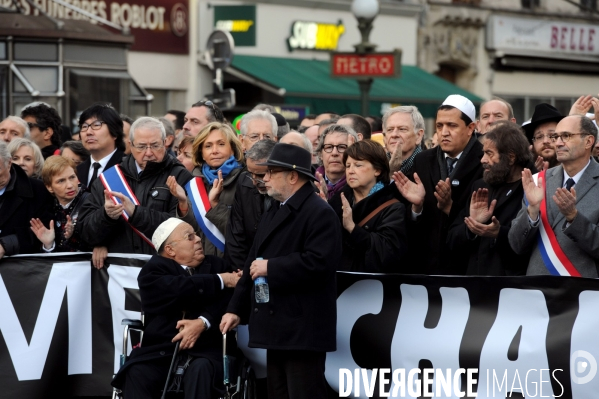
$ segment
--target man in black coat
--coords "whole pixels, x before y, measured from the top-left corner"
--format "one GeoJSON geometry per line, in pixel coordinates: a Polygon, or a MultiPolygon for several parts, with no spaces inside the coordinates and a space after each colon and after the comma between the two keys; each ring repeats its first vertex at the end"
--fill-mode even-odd
{"type": "Polygon", "coordinates": [[[484,275],[491,276],[524,275],[529,262],[529,255],[518,255],[511,248],[508,237],[512,222],[522,207],[524,192],[522,185],[522,169],[530,166],[531,156],[527,139],[519,126],[511,122],[503,121],[484,136],[483,143],[484,156],[481,161],[484,171],[483,179],[476,180],[471,198],[454,221],[448,233],[448,245],[452,251],[465,253],[469,255],[467,275],[484,275]]]}
{"type": "Polygon", "coordinates": [[[473,182],[482,177],[483,169],[480,163],[483,153],[481,144],[473,134],[475,127],[475,108],[471,101],[460,95],[450,95],[438,109],[436,119],[436,130],[440,146],[422,152],[415,157],[413,169],[407,175],[414,178],[411,182],[401,172],[393,174],[397,187],[401,194],[412,203],[408,218],[408,236],[413,259],[411,267],[413,273],[443,275],[464,274],[467,260],[462,254],[452,253],[446,245],[447,231],[459,212],[463,209],[471,195],[473,182]]]}
{"type": "Polygon", "coordinates": [[[332,208],[315,193],[309,181],[314,179],[310,172],[311,154],[303,148],[289,144],[279,143],[274,148],[266,164],[269,168],[264,178],[268,194],[282,204],[273,206],[263,215],[241,278],[221,323],[221,332],[226,332],[249,317],[249,347],[267,348],[268,397],[273,398],[326,398],[327,388],[324,373],[326,352],[336,350],[336,292],[335,271],[339,266],[341,255],[341,226],[332,208]],[[266,302],[256,303],[254,281],[259,277],[266,277],[270,295],[266,302]]]}
{"type": "Polygon", "coordinates": [[[114,386],[124,391],[124,397],[128,399],[144,398],[160,398],[160,389],[164,386],[176,342],[180,341],[180,356],[191,356],[191,361],[184,375],[183,384],[186,399],[209,398],[222,393],[223,370],[222,357],[222,337],[217,326],[230,298],[230,290],[224,289],[234,287],[239,278],[239,274],[226,272],[225,262],[216,257],[203,254],[201,240],[189,224],[175,218],[169,218],[158,227],[152,238],[153,243],[160,251],[142,269],[138,277],[145,327],[141,347],[133,350],[128,360],[119,371],[112,382],[114,386]]]}
{"type": "Polygon", "coordinates": [[[52,216],[53,197],[49,193],[40,180],[29,178],[20,166],[12,164],[10,152],[6,149],[6,144],[2,142],[0,146],[0,258],[16,254],[41,252],[42,245],[30,229],[30,222],[32,218],[39,218],[47,226],[52,216]]]}
{"type": "MultiPolygon", "coordinates": [[[[155,118],[144,117],[138,119],[131,127],[133,132],[132,153],[121,162],[119,166],[129,187],[141,205],[135,205],[121,193],[112,194],[123,201],[123,205],[116,205],[107,193],[100,179],[92,184],[91,194],[83,205],[79,218],[82,240],[90,246],[106,246],[109,252],[155,254],[156,250],[138,233],[142,233],[147,238],[151,237],[158,225],[170,217],[176,216],[179,200],[172,194],[166,182],[169,176],[174,176],[180,186],[184,186],[191,178],[191,174],[174,158],[166,154],[164,145],[165,133],[163,124],[155,118]],[[124,209],[129,216],[128,222],[121,216],[124,209]]],[[[193,217],[192,212],[187,212],[186,217],[193,217]]]]}
{"type": "Polygon", "coordinates": [[[265,139],[257,142],[247,151],[246,156],[247,171],[243,173],[237,181],[233,206],[226,229],[224,260],[233,270],[243,269],[247,257],[254,240],[259,222],[265,210],[269,209],[275,202],[267,193],[263,180],[268,166],[260,166],[256,164],[266,162],[275,144],[273,140],[265,139]]]}

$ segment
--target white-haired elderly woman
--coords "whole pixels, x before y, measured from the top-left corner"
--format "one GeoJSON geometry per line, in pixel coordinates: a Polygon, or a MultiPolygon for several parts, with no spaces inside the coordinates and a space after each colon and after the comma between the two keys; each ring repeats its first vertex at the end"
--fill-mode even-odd
{"type": "Polygon", "coordinates": [[[44,163],[44,159],[40,149],[33,141],[25,138],[15,138],[10,141],[7,148],[11,155],[13,163],[20,166],[26,173],[30,177],[40,179],[41,177],[41,173],[44,163]]]}

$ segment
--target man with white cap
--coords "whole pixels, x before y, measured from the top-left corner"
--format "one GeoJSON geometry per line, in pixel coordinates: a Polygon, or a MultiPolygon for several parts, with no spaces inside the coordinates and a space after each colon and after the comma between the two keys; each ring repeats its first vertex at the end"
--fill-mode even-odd
{"type": "Polygon", "coordinates": [[[413,176],[411,181],[402,172],[394,173],[393,177],[400,192],[411,204],[411,221],[408,226],[414,258],[414,273],[431,274],[464,274],[467,261],[450,252],[446,243],[447,231],[458,213],[466,206],[468,199],[472,193],[471,184],[482,177],[483,171],[480,161],[483,155],[482,146],[474,135],[475,125],[475,107],[471,101],[460,95],[450,95],[438,109],[436,119],[436,132],[439,143],[437,147],[424,151],[414,158],[413,176]]]}
{"type": "Polygon", "coordinates": [[[192,356],[183,378],[185,398],[211,398],[223,393],[218,385],[223,380],[222,347],[222,336],[219,331],[218,324],[226,308],[232,291],[225,288],[233,288],[241,275],[226,272],[226,264],[216,256],[204,255],[201,240],[195,233],[191,225],[175,218],[169,218],[158,226],[152,237],[152,242],[158,251],[142,269],[138,277],[145,327],[142,345],[132,351],[129,359],[114,378],[113,385],[122,390],[126,399],[158,397],[165,383],[176,342],[180,341],[181,356],[192,356]]]}

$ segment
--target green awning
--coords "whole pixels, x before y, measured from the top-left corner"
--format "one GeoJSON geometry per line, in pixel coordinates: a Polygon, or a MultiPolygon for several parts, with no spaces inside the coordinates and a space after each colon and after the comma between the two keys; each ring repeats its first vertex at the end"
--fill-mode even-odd
{"type": "MultiPolygon", "coordinates": [[[[341,113],[360,113],[360,93],[356,80],[344,78],[340,79],[331,77],[329,61],[235,55],[232,67],[275,89],[285,89],[284,99],[286,104],[302,104],[309,105],[312,113],[334,111],[341,113]]],[[[382,103],[409,105],[417,105],[424,117],[434,117],[438,107],[449,94],[462,94],[478,105],[483,99],[415,66],[402,66],[401,78],[374,79],[370,94],[370,114],[380,114],[382,103]]]]}

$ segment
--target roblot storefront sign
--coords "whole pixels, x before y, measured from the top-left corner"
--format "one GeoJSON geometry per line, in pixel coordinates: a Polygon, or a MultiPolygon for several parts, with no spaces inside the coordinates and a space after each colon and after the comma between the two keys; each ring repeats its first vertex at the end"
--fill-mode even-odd
{"type": "MultiPolygon", "coordinates": [[[[166,53],[188,54],[188,33],[189,27],[188,0],[119,0],[115,1],[93,0],[63,0],[63,1],[111,22],[130,29],[132,34],[135,38],[135,42],[130,50],[166,53]]],[[[98,22],[73,10],[49,0],[33,0],[39,7],[51,17],[61,19],[87,20],[96,25],[98,22]]],[[[26,15],[40,15],[39,11],[25,0],[17,0],[19,6],[26,15]]],[[[0,0],[0,6],[15,9],[13,0],[0,0]]]]}

